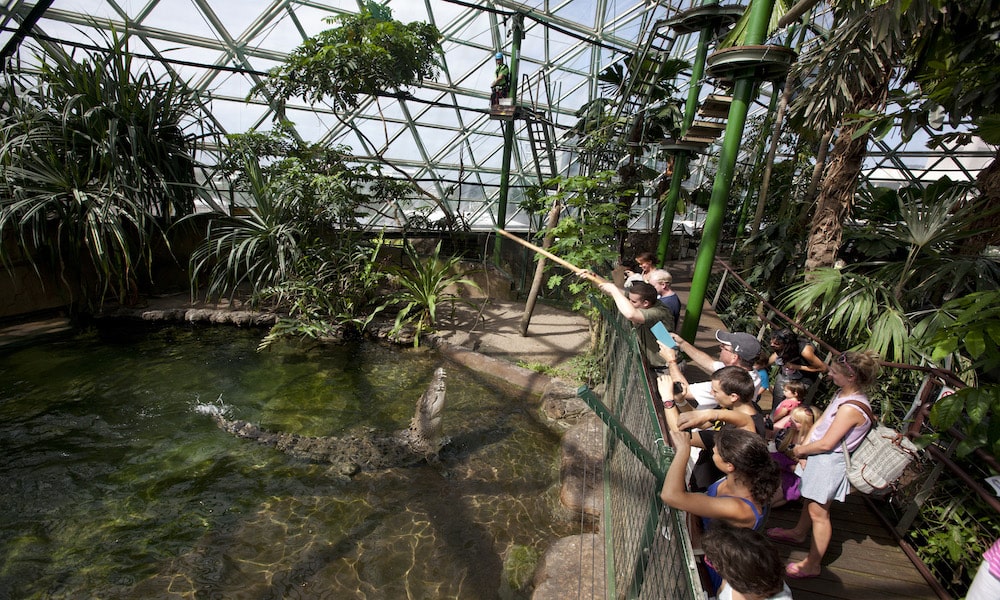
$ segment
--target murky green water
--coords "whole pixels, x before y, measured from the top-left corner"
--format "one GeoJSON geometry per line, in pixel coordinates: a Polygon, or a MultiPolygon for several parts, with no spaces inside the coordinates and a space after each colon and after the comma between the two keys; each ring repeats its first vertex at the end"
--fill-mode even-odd
{"type": "Polygon", "coordinates": [[[222,401],[237,416],[271,429],[326,436],[360,426],[389,431],[405,427],[440,358],[431,352],[403,351],[371,344],[305,349],[287,346],[255,353],[260,333],[227,328],[131,328],[126,331],[104,330],[0,354],[0,558],[0,598],[510,598],[503,582],[503,557],[515,544],[543,551],[555,537],[570,533],[571,523],[553,522],[558,498],[558,439],[533,419],[534,409],[514,394],[496,391],[475,374],[448,363],[446,431],[454,441],[436,464],[361,474],[348,482],[336,477],[327,466],[307,463],[223,433],[211,419],[192,410],[198,403],[222,401]]]}

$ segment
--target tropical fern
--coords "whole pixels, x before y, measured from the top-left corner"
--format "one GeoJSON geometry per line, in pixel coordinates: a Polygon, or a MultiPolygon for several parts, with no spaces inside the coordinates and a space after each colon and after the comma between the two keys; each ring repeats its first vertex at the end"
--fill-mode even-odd
{"type": "Polygon", "coordinates": [[[403,245],[411,267],[407,269],[396,268],[389,270],[393,280],[401,289],[395,296],[396,303],[399,307],[392,332],[397,335],[406,326],[414,326],[414,346],[419,345],[420,335],[432,331],[437,319],[438,309],[442,304],[460,302],[472,304],[447,290],[450,286],[461,285],[479,289],[478,285],[456,269],[461,261],[460,257],[442,258],[440,254],[442,242],[438,243],[432,255],[422,259],[408,241],[403,245]]]}

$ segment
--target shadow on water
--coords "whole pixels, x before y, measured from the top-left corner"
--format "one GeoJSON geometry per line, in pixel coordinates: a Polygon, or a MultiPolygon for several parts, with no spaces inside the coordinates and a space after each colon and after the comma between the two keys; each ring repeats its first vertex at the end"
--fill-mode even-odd
{"type": "Polygon", "coordinates": [[[502,586],[504,554],[515,544],[540,551],[573,526],[553,521],[553,507],[558,504],[558,438],[533,418],[534,409],[516,394],[490,387],[476,374],[449,364],[445,432],[453,442],[434,463],[362,474],[346,482],[325,465],[310,464],[221,432],[210,419],[193,411],[196,403],[222,402],[241,418],[304,435],[334,435],[358,427],[388,431],[404,427],[440,358],[431,352],[400,351],[376,345],[313,348],[279,347],[264,353],[254,351],[260,336],[248,331],[182,328],[95,332],[33,348],[21,348],[0,355],[0,442],[6,448],[0,479],[8,483],[0,493],[0,589],[17,598],[121,598],[174,597],[251,598],[496,598],[502,586]]]}

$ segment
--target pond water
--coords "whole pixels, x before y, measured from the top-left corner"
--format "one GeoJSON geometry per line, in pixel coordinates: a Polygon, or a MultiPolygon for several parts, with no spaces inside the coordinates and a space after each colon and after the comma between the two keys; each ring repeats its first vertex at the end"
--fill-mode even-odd
{"type": "Polygon", "coordinates": [[[477,374],[443,361],[433,352],[395,349],[371,343],[304,348],[290,345],[255,352],[261,333],[230,328],[154,328],[132,324],[126,328],[105,328],[0,353],[0,442],[5,450],[0,472],[0,598],[518,598],[505,581],[505,557],[542,552],[555,538],[572,533],[573,525],[558,518],[558,438],[534,419],[535,406],[510,390],[498,390],[477,374]],[[436,464],[361,473],[349,481],[335,475],[331,466],[305,462],[223,432],[194,408],[201,403],[223,403],[233,416],[271,429],[316,436],[337,434],[360,427],[389,431],[406,427],[435,367],[443,364],[448,372],[444,428],[453,441],[436,464]]]}

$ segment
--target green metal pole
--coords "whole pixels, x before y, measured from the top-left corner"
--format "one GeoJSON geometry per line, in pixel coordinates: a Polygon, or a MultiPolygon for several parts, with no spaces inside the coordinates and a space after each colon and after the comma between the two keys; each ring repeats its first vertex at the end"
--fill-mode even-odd
{"type": "MultiPolygon", "coordinates": [[[[732,178],[749,107],[756,86],[753,70],[736,77],[732,102],[729,113],[717,171],[698,253],[681,334],[689,342],[693,341],[697,333],[708,284],[720,236],[732,182],[732,178]]],[[[750,13],[745,45],[760,45],[765,38],[768,23],[773,7],[774,0],[753,0],[750,7],[750,13]]]]}
{"type": "MultiPolygon", "coordinates": [[[[506,229],[507,206],[509,189],[510,166],[514,141],[514,117],[504,123],[504,146],[502,159],[497,220],[497,228],[506,229]]],[[[518,68],[520,44],[523,34],[523,26],[524,16],[519,13],[513,18],[513,37],[511,55],[509,95],[515,105],[515,117],[517,113],[516,101],[517,95],[518,68]]],[[[494,244],[494,263],[499,266],[501,262],[502,241],[498,236],[494,244]]]]}
{"type": "MultiPolygon", "coordinates": [[[[675,155],[675,161],[671,184],[662,212],[663,217],[657,252],[658,265],[665,265],[669,244],[677,203],[679,199],[683,175],[686,171],[690,153],[681,151],[675,155]]],[[[682,137],[692,125],[696,114],[701,88],[700,83],[702,79],[707,58],[709,41],[713,32],[711,26],[707,26],[701,30],[695,58],[693,63],[688,96],[685,103],[685,109],[681,132],[682,137]]]]}
{"type": "Polygon", "coordinates": [[[657,252],[658,265],[666,264],[670,238],[683,178],[683,174],[688,169],[689,153],[685,151],[678,151],[675,155],[674,169],[669,190],[662,211],[663,217],[657,252]]]}

